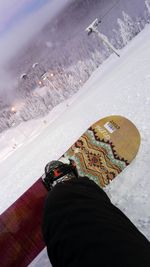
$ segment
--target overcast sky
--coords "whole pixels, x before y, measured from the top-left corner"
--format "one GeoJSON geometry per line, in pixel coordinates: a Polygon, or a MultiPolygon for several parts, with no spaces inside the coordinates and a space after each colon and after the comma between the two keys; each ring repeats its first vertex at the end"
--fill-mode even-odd
{"type": "Polygon", "coordinates": [[[54,15],[64,7],[67,3],[72,0],[0,0],[0,66],[6,61],[11,58],[11,56],[15,54],[24,44],[28,42],[28,40],[42,28],[44,24],[45,24],[52,19],[54,15]]]}
{"type": "Polygon", "coordinates": [[[0,0],[0,37],[4,36],[7,32],[11,31],[14,27],[29,15],[41,8],[50,1],[48,0],[0,0]]]}

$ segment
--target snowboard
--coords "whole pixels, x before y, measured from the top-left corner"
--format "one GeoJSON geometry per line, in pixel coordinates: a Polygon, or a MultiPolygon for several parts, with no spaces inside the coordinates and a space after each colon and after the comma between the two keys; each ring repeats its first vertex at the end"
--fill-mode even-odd
{"type": "MultiPolygon", "coordinates": [[[[88,177],[98,184],[101,187],[105,187],[130,164],[135,157],[138,151],[140,143],[140,136],[139,132],[133,123],[125,117],[114,115],[102,119],[93,124],[62,156],[59,160],[65,162],[71,160],[75,161],[79,175],[88,177]]],[[[36,257],[45,246],[43,240],[41,230],[43,212],[44,202],[48,192],[42,181],[42,177],[40,177],[29,189],[0,216],[0,257],[1,267],[25,267],[36,257]]]]}

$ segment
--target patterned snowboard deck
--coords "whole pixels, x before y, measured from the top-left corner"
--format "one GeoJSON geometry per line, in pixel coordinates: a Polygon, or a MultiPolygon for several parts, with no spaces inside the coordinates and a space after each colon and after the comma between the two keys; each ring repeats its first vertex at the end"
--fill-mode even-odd
{"type": "MultiPolygon", "coordinates": [[[[138,151],[140,143],[140,136],[138,131],[134,124],[125,118],[120,116],[110,116],[99,121],[92,125],[68,150],[59,160],[66,161],[69,159],[75,160],[77,166],[79,175],[88,177],[93,180],[101,187],[103,187],[110,183],[135,157],[138,151]]],[[[42,239],[41,229],[42,217],[44,202],[47,192],[40,178],[35,184],[34,184],[11,206],[0,216],[0,259],[1,267],[25,267],[37,256],[44,247],[44,243],[42,239]]]]}
{"type": "Polygon", "coordinates": [[[88,129],[78,140],[64,155],[65,158],[74,160],[77,166],[79,175],[83,176],[87,176],[91,179],[95,181],[101,188],[107,185],[133,160],[137,153],[140,143],[140,136],[138,131],[136,127],[127,119],[123,117],[119,116],[111,116],[103,119],[97,122],[88,129]]]}

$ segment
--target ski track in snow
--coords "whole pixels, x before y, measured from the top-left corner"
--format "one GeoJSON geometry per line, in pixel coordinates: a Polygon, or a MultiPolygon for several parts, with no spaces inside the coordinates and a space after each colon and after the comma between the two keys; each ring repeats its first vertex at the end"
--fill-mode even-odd
{"type": "MultiPolygon", "coordinates": [[[[60,105],[63,109],[63,113],[56,109],[56,113],[58,112],[58,117],[53,113],[57,118],[50,123],[47,123],[46,127],[41,128],[26,141],[26,138],[21,141],[21,146],[14,152],[8,153],[4,153],[5,146],[2,150],[4,161],[1,156],[0,168],[1,170],[0,177],[1,183],[0,204],[1,202],[0,211],[1,213],[37,180],[43,172],[44,167],[47,162],[54,159],[58,159],[83,132],[94,122],[105,116],[112,114],[119,114],[125,116],[134,122],[141,134],[141,144],[139,152],[136,158],[131,165],[114,180],[106,189],[106,191],[113,203],[121,209],[132,221],[145,236],[150,240],[150,201],[149,197],[150,185],[149,173],[150,159],[150,121],[149,117],[150,97],[150,25],[147,25],[144,30],[129,43],[124,49],[120,51],[121,57],[118,59],[114,54],[108,59],[96,70],[88,81],[78,92],[71,101],[72,105],[68,100],[68,106],[66,109],[66,103],[60,105]]],[[[3,137],[0,142],[0,148],[2,141],[10,145],[13,138],[19,138],[19,125],[18,130],[12,129],[4,133],[3,137]],[[9,133],[9,140],[7,134],[7,133],[9,133]]],[[[44,249],[37,257],[30,266],[50,266],[44,249]]],[[[35,120],[23,124],[22,129],[24,133],[28,128],[28,133],[33,132],[35,120]]],[[[46,117],[46,121],[53,119],[50,114],[46,117]]]]}

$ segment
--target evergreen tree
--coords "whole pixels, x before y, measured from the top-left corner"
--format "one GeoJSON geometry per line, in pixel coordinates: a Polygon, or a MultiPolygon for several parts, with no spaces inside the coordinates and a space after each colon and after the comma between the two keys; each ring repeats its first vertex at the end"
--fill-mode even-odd
{"type": "Polygon", "coordinates": [[[145,0],[145,4],[147,8],[149,15],[150,13],[150,0],[145,0]]]}
{"type": "Polygon", "coordinates": [[[117,21],[119,25],[120,30],[120,34],[122,38],[123,44],[125,46],[139,31],[139,30],[136,24],[128,14],[126,14],[123,10],[122,14],[123,16],[123,20],[120,19],[120,17],[117,21]]]}

